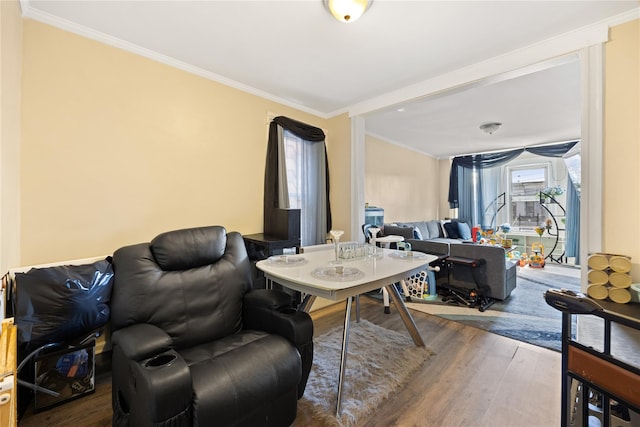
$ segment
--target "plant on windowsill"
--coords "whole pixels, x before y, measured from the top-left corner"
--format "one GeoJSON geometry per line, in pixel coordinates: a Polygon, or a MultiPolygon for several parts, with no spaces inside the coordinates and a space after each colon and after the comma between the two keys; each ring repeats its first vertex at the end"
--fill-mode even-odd
{"type": "Polygon", "coordinates": [[[509,223],[504,223],[499,226],[502,233],[506,234],[510,232],[512,227],[511,226],[509,223]]]}
{"type": "Polygon", "coordinates": [[[565,193],[565,189],[559,186],[551,186],[544,189],[538,193],[539,198],[541,203],[555,202],[555,198],[565,193]]]}
{"type": "Polygon", "coordinates": [[[552,219],[548,218],[545,222],[545,228],[549,233],[552,227],[552,223],[553,225],[552,219]]]}

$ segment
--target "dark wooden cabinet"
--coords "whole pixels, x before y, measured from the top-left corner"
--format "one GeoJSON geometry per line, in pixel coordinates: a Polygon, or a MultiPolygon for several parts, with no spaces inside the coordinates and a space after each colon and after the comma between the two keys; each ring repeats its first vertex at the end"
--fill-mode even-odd
{"type": "Polygon", "coordinates": [[[300,238],[285,239],[271,235],[267,235],[263,233],[258,233],[243,236],[249,257],[252,262],[252,267],[254,283],[254,288],[266,288],[264,276],[260,270],[255,267],[256,262],[274,255],[284,254],[283,251],[290,248],[297,253],[299,252],[300,242],[300,238]]]}
{"type": "Polygon", "coordinates": [[[262,233],[258,233],[243,236],[250,258],[257,260],[267,258],[274,255],[282,254],[284,249],[290,248],[294,248],[296,253],[298,252],[300,245],[300,237],[296,238],[288,239],[262,233]]]}
{"type": "Polygon", "coordinates": [[[264,234],[268,236],[278,237],[284,240],[291,240],[300,239],[301,232],[300,223],[301,213],[300,209],[285,209],[273,208],[265,211],[264,226],[264,234]]]}

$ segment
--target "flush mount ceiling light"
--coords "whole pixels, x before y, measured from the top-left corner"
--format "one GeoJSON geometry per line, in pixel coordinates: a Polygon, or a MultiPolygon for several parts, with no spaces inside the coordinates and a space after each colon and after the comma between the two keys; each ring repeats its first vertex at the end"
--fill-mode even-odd
{"type": "Polygon", "coordinates": [[[357,20],[372,4],[373,0],[322,0],[325,6],[336,19],[342,22],[349,23],[357,20]]]}
{"type": "Polygon", "coordinates": [[[502,125],[502,123],[496,122],[490,122],[492,123],[487,123],[480,125],[480,129],[486,133],[487,133],[491,135],[492,134],[499,129],[502,125]]]}

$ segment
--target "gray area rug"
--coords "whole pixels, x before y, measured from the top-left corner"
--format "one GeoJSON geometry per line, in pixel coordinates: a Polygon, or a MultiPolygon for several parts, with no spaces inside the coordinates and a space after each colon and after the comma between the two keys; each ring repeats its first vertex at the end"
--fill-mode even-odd
{"type": "Polygon", "coordinates": [[[438,300],[433,302],[425,302],[415,299],[406,305],[412,309],[452,320],[489,331],[504,336],[557,351],[561,351],[561,331],[562,313],[548,305],[542,296],[546,290],[556,288],[564,288],[580,292],[580,280],[575,271],[567,271],[568,274],[562,274],[562,267],[539,269],[526,268],[518,268],[516,288],[507,300],[494,303],[487,311],[481,312],[477,309],[447,305],[438,300]]]}
{"type": "Polygon", "coordinates": [[[339,418],[335,417],[339,368],[343,329],[340,327],[314,339],[314,356],[313,365],[304,395],[299,402],[300,408],[313,414],[313,417],[324,421],[328,426],[354,426],[371,412],[389,395],[403,386],[411,374],[423,364],[432,353],[428,350],[415,346],[408,333],[395,332],[361,319],[359,323],[351,322],[347,361],[343,390],[342,414],[339,418]]]}

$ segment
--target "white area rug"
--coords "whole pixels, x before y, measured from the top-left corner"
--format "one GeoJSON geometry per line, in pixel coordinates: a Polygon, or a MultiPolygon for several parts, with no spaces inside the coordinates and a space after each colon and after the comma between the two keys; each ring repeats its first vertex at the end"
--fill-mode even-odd
{"type": "Polygon", "coordinates": [[[330,426],[352,427],[369,414],[390,394],[399,389],[405,384],[410,375],[424,363],[432,353],[428,350],[415,346],[408,332],[399,333],[376,325],[365,320],[358,322],[352,321],[348,346],[347,365],[343,387],[342,413],[339,419],[335,416],[343,327],[336,328],[314,340],[314,356],[313,365],[303,398],[299,401],[300,409],[312,412],[314,418],[320,419],[330,426]]]}

